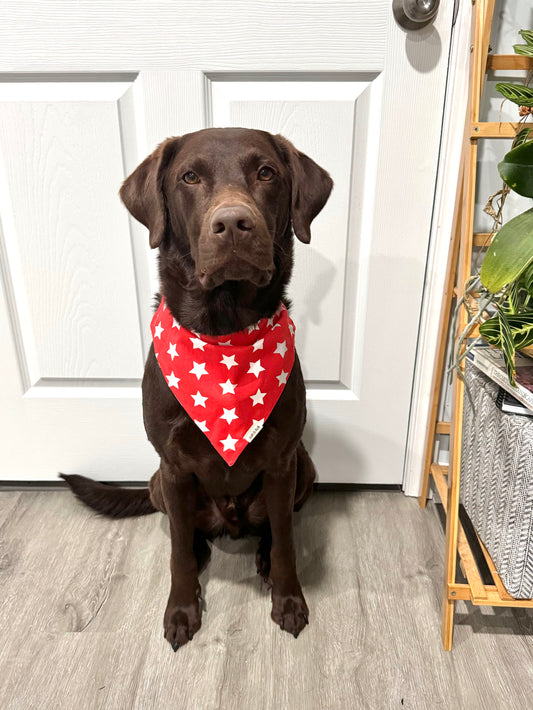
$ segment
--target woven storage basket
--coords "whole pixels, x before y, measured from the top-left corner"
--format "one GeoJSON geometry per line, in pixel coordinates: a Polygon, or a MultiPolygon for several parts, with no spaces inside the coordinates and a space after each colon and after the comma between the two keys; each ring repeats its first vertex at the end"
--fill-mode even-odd
{"type": "Polygon", "coordinates": [[[533,599],[533,418],[502,412],[496,403],[498,386],[467,360],[465,376],[475,406],[475,415],[465,392],[464,403],[463,444],[461,460],[461,500],[479,535],[489,552],[506,589],[514,598],[533,599]]]}

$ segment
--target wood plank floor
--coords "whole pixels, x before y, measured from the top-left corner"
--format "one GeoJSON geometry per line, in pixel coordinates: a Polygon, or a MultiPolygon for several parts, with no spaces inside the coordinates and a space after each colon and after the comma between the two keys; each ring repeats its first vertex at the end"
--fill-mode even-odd
{"type": "Polygon", "coordinates": [[[163,637],[162,618],[169,586],[169,536],[167,519],[161,515],[116,521],[100,518],[76,502],[67,491],[0,491],[0,706],[1,710],[171,709],[278,710],[437,709],[531,708],[533,701],[533,615],[530,610],[482,609],[458,602],[453,651],[443,652],[440,639],[440,602],[443,560],[443,533],[433,505],[423,512],[415,501],[395,492],[316,493],[296,518],[299,574],[310,609],[310,624],[296,640],[271,622],[269,593],[256,574],[254,560],[255,540],[234,541],[224,538],[215,543],[210,564],[200,579],[206,600],[202,627],[192,642],[174,654],[163,637]]]}

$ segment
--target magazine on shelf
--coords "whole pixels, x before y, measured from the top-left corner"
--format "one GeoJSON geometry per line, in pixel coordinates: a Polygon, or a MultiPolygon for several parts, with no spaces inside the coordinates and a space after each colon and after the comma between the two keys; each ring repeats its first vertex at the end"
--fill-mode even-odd
{"type": "Polygon", "coordinates": [[[485,344],[478,344],[467,355],[474,365],[526,407],[533,412],[533,360],[517,353],[515,357],[516,377],[516,388],[509,383],[502,352],[485,344]]]}

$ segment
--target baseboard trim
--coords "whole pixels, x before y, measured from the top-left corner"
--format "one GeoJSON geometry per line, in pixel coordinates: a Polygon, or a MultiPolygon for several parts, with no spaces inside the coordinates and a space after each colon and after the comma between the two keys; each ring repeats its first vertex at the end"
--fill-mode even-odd
{"type": "MultiPolygon", "coordinates": [[[[318,492],[325,491],[333,491],[344,492],[364,490],[387,491],[402,491],[402,484],[386,484],[380,485],[374,484],[334,483],[318,482],[314,484],[314,491],[318,492]]],[[[28,481],[8,480],[0,482],[0,491],[5,490],[42,490],[65,489],[69,488],[63,480],[59,479],[56,481],[28,481]]],[[[144,488],[148,486],[148,481],[106,481],[107,484],[131,488],[144,488]]]]}

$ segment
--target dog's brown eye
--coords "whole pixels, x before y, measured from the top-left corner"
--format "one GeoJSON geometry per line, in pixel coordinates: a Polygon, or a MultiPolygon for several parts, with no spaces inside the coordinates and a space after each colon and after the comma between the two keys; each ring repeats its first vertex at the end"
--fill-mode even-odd
{"type": "Polygon", "coordinates": [[[183,180],[188,184],[196,184],[200,182],[200,180],[198,176],[192,171],[187,171],[183,176],[183,180]]]}
{"type": "Polygon", "coordinates": [[[270,167],[264,166],[259,170],[258,175],[258,179],[262,181],[271,181],[274,175],[274,172],[270,167]]]}

